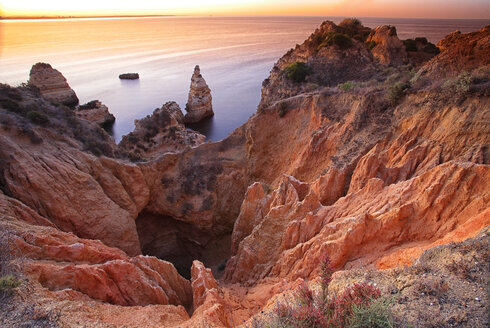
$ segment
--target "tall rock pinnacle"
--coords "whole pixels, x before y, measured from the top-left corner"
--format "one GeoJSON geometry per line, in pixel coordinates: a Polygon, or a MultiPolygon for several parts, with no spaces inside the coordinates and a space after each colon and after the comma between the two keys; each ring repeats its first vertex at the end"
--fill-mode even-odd
{"type": "Polygon", "coordinates": [[[191,79],[190,89],[188,97],[188,101],[185,108],[187,112],[184,118],[184,123],[195,123],[200,121],[206,117],[214,115],[212,107],[212,101],[211,92],[200,72],[200,68],[196,64],[193,75],[191,79]]]}

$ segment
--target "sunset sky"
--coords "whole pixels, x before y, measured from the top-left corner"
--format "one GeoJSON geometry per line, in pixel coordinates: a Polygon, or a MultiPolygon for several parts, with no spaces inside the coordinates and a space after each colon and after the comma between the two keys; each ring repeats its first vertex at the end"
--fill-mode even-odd
{"type": "Polygon", "coordinates": [[[85,0],[81,1],[61,0],[0,0],[0,15],[5,17],[14,16],[93,16],[116,15],[242,15],[293,15],[316,16],[398,17],[445,18],[490,18],[490,0],[340,0],[135,0],[85,0]]]}

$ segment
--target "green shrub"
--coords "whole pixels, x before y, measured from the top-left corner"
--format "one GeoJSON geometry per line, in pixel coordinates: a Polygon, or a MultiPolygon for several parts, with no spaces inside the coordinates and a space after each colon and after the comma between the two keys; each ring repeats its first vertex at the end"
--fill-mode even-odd
{"type": "Polygon", "coordinates": [[[423,51],[427,53],[436,54],[436,55],[440,53],[440,49],[435,45],[432,43],[428,43],[423,49],[423,51]]]}
{"type": "Polygon", "coordinates": [[[27,117],[32,123],[42,125],[47,124],[49,121],[48,117],[43,113],[35,110],[31,111],[30,110],[27,114],[27,117]]]}
{"type": "Polygon", "coordinates": [[[403,96],[404,92],[409,86],[409,84],[405,82],[396,82],[395,84],[391,85],[388,89],[388,96],[387,94],[388,99],[392,105],[396,105],[401,97],[403,96]]]}
{"type": "Polygon", "coordinates": [[[463,72],[455,78],[448,79],[442,86],[443,92],[459,96],[464,96],[469,90],[473,80],[471,74],[468,72],[463,72]]]}
{"type": "Polygon", "coordinates": [[[287,328],[292,327],[312,328],[329,327],[392,327],[391,314],[389,303],[382,297],[379,289],[373,285],[365,282],[361,283],[356,283],[348,287],[342,292],[338,294],[330,295],[329,290],[329,285],[332,279],[333,269],[327,256],[323,258],[320,268],[320,290],[316,292],[305,283],[296,291],[294,300],[279,303],[272,314],[253,320],[253,327],[287,328]]]}
{"type": "Polygon", "coordinates": [[[21,283],[21,281],[15,276],[11,274],[7,274],[9,275],[2,276],[0,279],[0,292],[5,295],[11,295],[14,289],[18,287],[21,283]]]}
{"type": "Polygon", "coordinates": [[[344,27],[360,27],[362,26],[362,22],[359,19],[355,18],[347,18],[345,19],[339,23],[339,26],[344,27]]]}
{"type": "Polygon", "coordinates": [[[372,40],[366,43],[366,44],[368,48],[369,50],[370,48],[370,50],[374,48],[377,44],[374,40],[372,40]]]}
{"type": "Polygon", "coordinates": [[[412,39],[407,39],[402,41],[405,46],[407,52],[408,51],[415,52],[419,49],[417,49],[416,41],[412,39]]]}
{"type": "Polygon", "coordinates": [[[393,328],[391,311],[388,309],[391,304],[389,300],[383,297],[379,297],[381,298],[371,300],[366,306],[360,306],[356,304],[353,304],[352,309],[352,313],[348,320],[348,324],[347,327],[352,328],[362,328],[366,327],[375,328],[393,328]]]}
{"type": "Polygon", "coordinates": [[[311,68],[305,63],[303,62],[299,62],[299,61],[290,65],[285,68],[285,72],[288,78],[295,82],[304,82],[307,75],[310,75],[312,72],[311,68]]]}
{"type": "Polygon", "coordinates": [[[357,86],[357,84],[350,81],[338,85],[339,89],[343,90],[344,91],[349,91],[352,87],[357,86]]]}
{"type": "Polygon", "coordinates": [[[81,105],[77,108],[80,110],[84,110],[93,109],[97,107],[97,100],[93,100],[83,105],[81,105]]]}
{"type": "Polygon", "coordinates": [[[352,39],[347,35],[338,33],[334,33],[327,41],[327,43],[336,45],[342,49],[347,49],[351,47],[352,47],[353,43],[352,39]]]}
{"type": "Polygon", "coordinates": [[[370,32],[370,29],[366,28],[362,25],[361,21],[355,18],[347,18],[349,19],[345,19],[338,25],[339,27],[338,32],[341,33],[345,34],[354,39],[358,40],[362,42],[365,41],[368,36],[370,32]]]}

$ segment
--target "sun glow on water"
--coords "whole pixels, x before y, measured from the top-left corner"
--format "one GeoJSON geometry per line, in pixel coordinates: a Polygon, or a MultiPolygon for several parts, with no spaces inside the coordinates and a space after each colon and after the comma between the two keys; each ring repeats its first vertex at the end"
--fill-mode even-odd
{"type": "Polygon", "coordinates": [[[430,1],[422,0],[301,0],[177,0],[91,0],[77,1],[55,0],[2,0],[0,4],[0,12],[4,17],[15,16],[103,16],[128,15],[229,15],[236,16],[259,15],[312,16],[402,17],[437,18],[490,18],[490,1],[486,0],[434,0],[430,1]]]}

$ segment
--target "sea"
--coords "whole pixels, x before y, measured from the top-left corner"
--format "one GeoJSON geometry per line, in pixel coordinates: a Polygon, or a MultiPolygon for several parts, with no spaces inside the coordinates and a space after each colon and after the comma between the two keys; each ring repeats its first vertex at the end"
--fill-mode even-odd
{"type": "MultiPolygon", "coordinates": [[[[142,118],[169,101],[176,101],[184,111],[189,89],[190,81],[195,65],[200,65],[201,71],[211,90],[215,116],[193,127],[206,135],[208,140],[217,141],[224,138],[254,114],[260,100],[261,84],[277,60],[287,51],[303,41],[325,20],[331,20],[338,24],[344,17],[175,17],[102,18],[14,20],[0,20],[0,83],[18,85],[28,80],[31,66],[38,62],[45,62],[62,72],[83,103],[96,99],[103,101],[117,118],[112,133],[117,142],[134,128],[134,120],[142,118]],[[138,72],[140,80],[119,80],[119,73],[138,72]]],[[[400,39],[426,36],[429,41],[436,43],[452,31],[470,32],[490,24],[490,20],[416,19],[386,18],[359,18],[365,26],[392,25],[396,26],[400,39]]]]}

